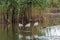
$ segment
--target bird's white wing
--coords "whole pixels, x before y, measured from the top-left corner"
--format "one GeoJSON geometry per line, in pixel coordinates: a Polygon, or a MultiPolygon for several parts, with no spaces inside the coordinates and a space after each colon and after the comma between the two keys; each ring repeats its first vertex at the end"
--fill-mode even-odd
{"type": "Polygon", "coordinates": [[[34,26],[38,26],[38,22],[36,22],[35,21],[34,26]]]}
{"type": "Polygon", "coordinates": [[[24,26],[26,27],[30,27],[31,24],[29,23],[24,26]]]}
{"type": "Polygon", "coordinates": [[[22,26],[24,25],[19,23],[19,27],[24,27],[22,26]]]}

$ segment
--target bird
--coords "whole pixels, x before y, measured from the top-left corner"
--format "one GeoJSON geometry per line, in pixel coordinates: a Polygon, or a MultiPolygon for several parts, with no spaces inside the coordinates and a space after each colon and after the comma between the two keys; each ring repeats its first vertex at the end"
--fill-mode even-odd
{"type": "Polygon", "coordinates": [[[19,27],[23,27],[23,24],[19,23],[19,27]]]}
{"type": "Polygon", "coordinates": [[[26,27],[30,27],[31,23],[29,23],[24,26],[26,27]]]}
{"type": "Polygon", "coordinates": [[[35,22],[34,25],[34,27],[37,27],[38,26],[38,22],[35,22]]]}

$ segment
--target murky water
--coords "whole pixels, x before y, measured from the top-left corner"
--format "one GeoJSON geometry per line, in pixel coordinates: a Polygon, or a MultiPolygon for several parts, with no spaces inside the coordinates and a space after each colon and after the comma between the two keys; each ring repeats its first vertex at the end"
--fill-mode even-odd
{"type": "MultiPolygon", "coordinates": [[[[0,34],[1,36],[0,37],[1,40],[60,40],[60,25],[51,26],[51,27],[49,27],[42,29],[37,32],[37,31],[33,35],[30,30],[26,29],[26,30],[19,30],[18,33],[16,33],[16,35],[13,35],[12,29],[9,27],[9,30],[8,30],[8,36],[6,32],[0,30],[1,33],[0,34]],[[13,39],[14,37],[15,39],[13,39]],[[2,35],[1,34],[2,34],[2,35]]],[[[37,29],[36,30],[37,30],[37,29]]]]}
{"type": "Polygon", "coordinates": [[[60,40],[60,25],[56,25],[56,26],[47,27],[47,28],[41,30],[45,33],[45,36],[40,36],[39,39],[43,40],[41,39],[48,40],[60,40]]]}
{"type": "MultiPolygon", "coordinates": [[[[56,26],[47,27],[47,28],[40,30],[40,33],[32,35],[25,35],[19,34],[19,40],[56,40],[60,40],[60,25],[56,25],[56,26]],[[42,35],[38,35],[41,33],[42,33],[42,35]],[[23,38],[24,38],[25,39],[23,39],[23,38]]],[[[26,33],[30,34],[27,32],[26,32],[26,33]]]]}

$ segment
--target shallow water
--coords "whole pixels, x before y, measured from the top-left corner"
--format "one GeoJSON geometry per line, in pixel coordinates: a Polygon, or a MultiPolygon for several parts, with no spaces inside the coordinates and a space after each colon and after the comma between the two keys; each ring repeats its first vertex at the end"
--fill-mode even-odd
{"type": "Polygon", "coordinates": [[[5,32],[0,30],[0,36],[1,34],[0,39],[0,40],[60,40],[60,25],[54,25],[56,26],[52,26],[39,30],[37,33],[37,30],[35,34],[30,33],[32,32],[31,31],[26,29],[27,30],[22,30],[18,31],[19,32],[15,34],[17,35],[13,35],[12,29],[10,28],[9,27],[8,34],[5,32]],[[15,38],[16,39],[14,39],[14,38],[15,38]]]}
{"type": "MultiPolygon", "coordinates": [[[[21,34],[19,34],[19,40],[22,40],[24,36],[25,40],[33,40],[31,39],[36,40],[60,40],[60,25],[56,25],[56,26],[47,27],[47,28],[41,30],[40,32],[44,33],[45,34],[41,36],[37,34],[33,35],[34,36],[29,35],[25,35],[25,36],[21,34]]],[[[39,34],[40,34],[40,33],[39,32],[39,34]]]]}

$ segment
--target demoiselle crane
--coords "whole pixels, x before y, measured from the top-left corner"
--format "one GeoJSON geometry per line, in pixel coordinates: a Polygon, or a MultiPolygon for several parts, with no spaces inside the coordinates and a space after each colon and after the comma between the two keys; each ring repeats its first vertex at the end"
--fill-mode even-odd
{"type": "Polygon", "coordinates": [[[30,27],[31,23],[29,23],[24,26],[26,27],[30,27]]]}
{"type": "Polygon", "coordinates": [[[38,26],[38,22],[35,22],[34,25],[34,27],[37,27],[38,26]]]}
{"type": "Polygon", "coordinates": [[[19,23],[19,27],[23,27],[23,24],[19,23]]]}

